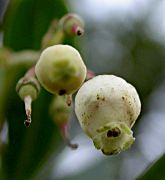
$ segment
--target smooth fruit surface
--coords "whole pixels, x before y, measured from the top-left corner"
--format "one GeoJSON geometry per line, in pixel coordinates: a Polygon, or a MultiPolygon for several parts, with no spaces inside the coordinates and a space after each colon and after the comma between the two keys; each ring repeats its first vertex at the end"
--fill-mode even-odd
{"type": "Polygon", "coordinates": [[[118,153],[122,150],[126,149],[133,143],[134,139],[132,135],[131,127],[132,127],[140,113],[141,107],[141,103],[138,95],[136,89],[132,85],[128,83],[123,79],[119,77],[112,75],[99,75],[83,84],[83,85],[79,90],[76,96],[75,101],[75,111],[78,119],[82,128],[86,133],[93,141],[96,148],[101,149],[103,153],[109,155],[118,153]]]}
{"type": "Polygon", "coordinates": [[[55,45],[50,47],[49,47],[43,51],[36,65],[35,70],[36,75],[39,81],[44,88],[48,91],[54,94],[58,93],[59,94],[61,95],[66,94],[70,94],[76,91],[81,86],[85,79],[86,75],[86,67],[78,51],[74,48],[68,45],[55,45]]]}

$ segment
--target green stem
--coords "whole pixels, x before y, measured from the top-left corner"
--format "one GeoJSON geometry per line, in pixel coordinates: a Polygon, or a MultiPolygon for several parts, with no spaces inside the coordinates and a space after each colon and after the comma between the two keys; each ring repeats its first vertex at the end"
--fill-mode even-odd
{"type": "Polygon", "coordinates": [[[62,43],[65,37],[65,33],[64,32],[59,26],[58,22],[56,20],[52,21],[52,22],[47,32],[44,36],[42,42],[42,49],[44,49],[48,47],[53,45],[60,44],[62,43]]]}
{"type": "Polygon", "coordinates": [[[10,98],[8,98],[13,90],[14,84],[17,80],[20,75],[24,70],[29,68],[30,67],[35,64],[39,57],[39,52],[29,50],[17,52],[13,52],[5,48],[1,48],[0,51],[0,62],[1,72],[3,72],[3,76],[1,76],[1,88],[0,93],[1,91],[0,102],[0,131],[6,116],[5,118],[7,104],[9,103],[8,100],[10,98]]]}
{"type": "Polygon", "coordinates": [[[38,51],[29,50],[25,50],[17,52],[14,52],[6,48],[1,48],[0,51],[0,65],[4,67],[12,67],[16,68],[14,67],[19,66],[29,67],[36,63],[39,58],[40,54],[40,52],[38,51]]]}

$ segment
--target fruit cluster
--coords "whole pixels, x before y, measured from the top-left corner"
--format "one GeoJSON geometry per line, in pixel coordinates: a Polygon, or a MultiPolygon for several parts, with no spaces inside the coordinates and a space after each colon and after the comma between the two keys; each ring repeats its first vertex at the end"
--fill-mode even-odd
{"type": "MultiPolygon", "coordinates": [[[[58,44],[56,45],[52,45],[44,49],[41,54],[39,59],[36,64],[29,73],[26,74],[24,78],[19,81],[17,87],[17,91],[20,96],[25,102],[25,109],[29,108],[31,104],[27,106],[27,97],[31,97],[31,101],[37,98],[40,87],[39,89],[38,80],[42,87],[55,96],[50,108],[51,110],[52,117],[61,130],[62,135],[69,146],[73,148],[78,146],[71,144],[68,138],[68,132],[66,124],[68,123],[72,99],[72,94],[78,91],[78,92],[75,98],[75,112],[82,128],[87,135],[92,139],[94,144],[97,149],[101,149],[104,154],[108,155],[117,154],[130,147],[130,146],[134,141],[133,133],[131,129],[140,113],[141,107],[141,103],[136,89],[122,78],[112,75],[101,75],[92,78],[89,70],[88,71],[78,51],[73,47],[69,45],[58,44]],[[88,80],[88,77],[93,79],[88,80]],[[87,80],[84,84],[85,79],[87,80]]],[[[82,34],[84,25],[82,20],[76,15],[70,14],[63,17],[59,22],[58,30],[64,32],[68,35],[78,35],[82,34]]],[[[45,43],[44,46],[47,45],[50,43],[45,43]]]]}

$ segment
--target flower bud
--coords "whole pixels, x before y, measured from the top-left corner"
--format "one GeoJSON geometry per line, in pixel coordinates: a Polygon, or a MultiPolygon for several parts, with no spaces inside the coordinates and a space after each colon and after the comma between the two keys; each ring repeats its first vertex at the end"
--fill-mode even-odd
{"type": "Polygon", "coordinates": [[[75,14],[69,13],[71,14],[68,14],[61,18],[61,20],[59,22],[59,27],[68,35],[73,36],[75,35],[79,36],[83,34],[84,32],[84,22],[81,17],[76,14],[75,14]]]}
{"type": "Polygon", "coordinates": [[[42,86],[48,91],[54,94],[64,95],[65,94],[70,94],[74,93],[77,89],[79,89],[83,82],[84,82],[86,75],[86,67],[78,51],[74,48],[68,45],[54,45],[44,50],[41,55],[35,67],[35,72],[38,79],[42,86]]]}
{"type": "Polygon", "coordinates": [[[88,81],[84,83],[77,93],[75,100],[75,111],[78,119],[82,128],[86,133],[93,141],[96,148],[101,150],[106,155],[110,155],[119,153],[123,150],[128,149],[134,141],[133,133],[131,129],[136,120],[140,113],[141,107],[141,103],[138,95],[136,89],[132,85],[128,83],[123,79],[119,77],[112,75],[99,75],[88,81]]]}

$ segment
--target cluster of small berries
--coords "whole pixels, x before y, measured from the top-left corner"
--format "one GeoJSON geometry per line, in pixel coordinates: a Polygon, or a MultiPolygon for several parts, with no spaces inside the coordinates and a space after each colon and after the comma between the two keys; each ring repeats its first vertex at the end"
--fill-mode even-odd
{"type": "MultiPolygon", "coordinates": [[[[104,154],[108,155],[117,154],[129,147],[134,141],[133,133],[131,129],[140,113],[141,103],[138,95],[136,89],[122,78],[112,75],[102,75],[96,76],[84,82],[87,78],[87,69],[78,51],[74,48],[68,45],[57,44],[46,48],[41,54],[39,59],[34,67],[26,73],[24,77],[18,82],[17,91],[23,101],[24,99],[27,118],[25,125],[29,126],[31,119],[31,102],[36,99],[40,88],[39,84],[49,92],[55,95],[55,97],[52,103],[51,113],[57,124],[60,128],[66,142],[71,148],[77,148],[77,145],[71,144],[68,138],[68,133],[66,129],[66,123],[68,122],[71,106],[72,99],[71,95],[77,91],[78,92],[75,98],[75,112],[82,128],[87,135],[92,139],[94,144],[97,149],[101,149],[104,154]]],[[[65,16],[60,20],[59,25],[61,29],[70,35],[81,35],[83,32],[84,22],[76,15],[70,14],[65,16]]]]}

